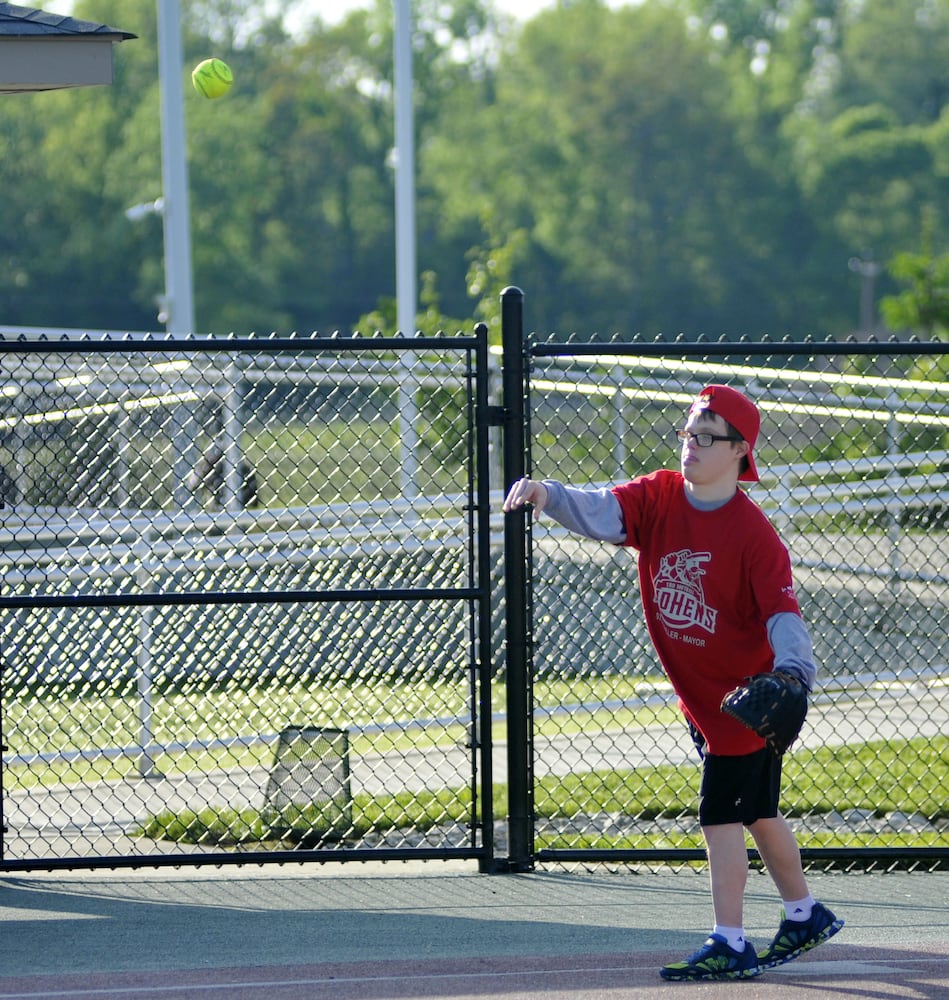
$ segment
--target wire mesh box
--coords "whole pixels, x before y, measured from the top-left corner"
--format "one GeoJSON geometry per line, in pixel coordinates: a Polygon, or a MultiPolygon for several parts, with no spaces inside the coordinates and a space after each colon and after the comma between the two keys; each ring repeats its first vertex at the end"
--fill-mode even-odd
{"type": "Polygon", "coordinates": [[[285,837],[292,833],[294,840],[303,845],[344,837],[352,826],[352,804],[349,751],[349,736],[347,730],[316,727],[289,727],[280,732],[266,789],[263,813],[265,821],[273,832],[285,837]]]}

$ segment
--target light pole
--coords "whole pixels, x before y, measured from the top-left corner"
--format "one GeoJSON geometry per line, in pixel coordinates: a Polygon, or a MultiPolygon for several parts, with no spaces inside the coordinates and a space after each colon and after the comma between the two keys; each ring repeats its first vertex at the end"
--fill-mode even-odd
{"type": "Polygon", "coordinates": [[[848,263],[849,269],[861,277],[859,325],[861,332],[868,336],[876,330],[875,311],[875,285],[876,279],[882,271],[882,264],[875,259],[872,250],[863,250],[859,256],[851,257],[848,263]]]}
{"type": "MultiPolygon", "coordinates": [[[[395,182],[396,267],[397,327],[405,337],[414,336],[417,308],[416,263],[414,138],[411,0],[394,0],[395,182]]],[[[413,378],[413,356],[411,352],[401,352],[399,386],[401,485],[404,496],[417,495],[417,427],[418,409],[413,378]]]]}
{"type": "Polygon", "coordinates": [[[394,63],[395,110],[396,256],[397,325],[405,336],[413,336],[416,313],[416,263],[414,135],[411,0],[395,0],[394,63]]]}
{"type": "Polygon", "coordinates": [[[162,175],[163,195],[150,202],[134,205],[124,212],[129,221],[140,221],[150,214],[159,214],[163,220],[165,286],[158,318],[168,333],[182,335],[194,333],[193,277],[192,272],[184,103],[182,83],[183,69],[179,0],[157,0],[159,75],[161,110],[162,175]]]}
{"type": "Polygon", "coordinates": [[[157,0],[159,67],[161,97],[162,169],[163,191],[161,212],[164,227],[165,291],[165,324],[168,332],[174,334],[190,334],[194,332],[193,288],[183,90],[182,84],[183,66],[179,0],[157,0]]]}

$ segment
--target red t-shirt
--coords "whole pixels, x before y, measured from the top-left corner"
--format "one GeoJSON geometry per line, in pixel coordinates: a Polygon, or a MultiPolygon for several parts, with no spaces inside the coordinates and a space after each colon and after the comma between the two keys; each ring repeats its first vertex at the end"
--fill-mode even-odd
{"type": "Polygon", "coordinates": [[[737,755],[753,752],[765,745],[763,739],[719,710],[723,696],[751,675],[773,669],[773,653],[767,637],[767,619],[779,612],[799,613],[787,550],[763,512],[741,491],[716,511],[698,511],[687,499],[681,473],[665,469],[612,488],[623,512],[627,545],[639,549],[639,575],[646,622],[659,657],[678,696],[685,715],[705,737],[710,754],[737,755]]]}

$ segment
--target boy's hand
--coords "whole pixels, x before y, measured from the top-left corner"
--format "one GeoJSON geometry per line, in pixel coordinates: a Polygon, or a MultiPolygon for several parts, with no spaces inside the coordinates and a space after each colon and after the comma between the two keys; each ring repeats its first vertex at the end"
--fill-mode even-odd
{"type": "Polygon", "coordinates": [[[525,477],[518,480],[512,485],[504,501],[503,510],[506,513],[522,508],[525,504],[530,503],[533,507],[533,520],[538,521],[548,499],[548,490],[544,484],[525,477]]]}

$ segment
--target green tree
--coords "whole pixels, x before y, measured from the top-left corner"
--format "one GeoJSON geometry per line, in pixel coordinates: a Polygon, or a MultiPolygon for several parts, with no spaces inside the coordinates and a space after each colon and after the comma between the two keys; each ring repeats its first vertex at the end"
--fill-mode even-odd
{"type": "Polygon", "coordinates": [[[919,242],[919,218],[924,205],[938,195],[933,183],[933,156],[924,132],[916,126],[900,126],[889,108],[877,105],[849,109],[823,127],[814,127],[806,141],[802,140],[798,150],[801,184],[814,218],[819,219],[852,252],[869,246],[884,260],[903,247],[919,242]]]}
{"type": "Polygon", "coordinates": [[[834,85],[827,93],[830,114],[839,114],[848,108],[881,103],[889,108],[903,125],[930,123],[938,119],[949,97],[949,2],[945,0],[864,0],[858,5],[849,5],[840,21],[841,41],[834,85]]]}
{"type": "Polygon", "coordinates": [[[0,323],[87,327],[124,326],[131,315],[141,322],[146,314],[136,310],[132,301],[135,282],[130,262],[135,239],[122,212],[127,205],[106,182],[111,155],[124,142],[124,123],[140,95],[139,77],[150,30],[139,10],[104,0],[98,4],[78,5],[76,13],[141,35],[114,47],[115,81],[112,86],[13,96],[2,102],[3,132],[12,144],[4,158],[3,230],[11,238],[4,255],[9,281],[0,277],[0,323]]]}
{"type": "Polygon", "coordinates": [[[905,252],[896,255],[890,265],[890,273],[897,282],[909,286],[900,292],[884,298],[880,304],[882,315],[891,329],[915,331],[929,338],[944,337],[949,329],[949,254],[934,256],[930,254],[905,252]]]}
{"type": "Polygon", "coordinates": [[[748,156],[731,109],[728,77],[714,62],[707,40],[692,34],[679,12],[659,2],[613,11],[594,0],[583,1],[538,15],[502,55],[497,74],[497,100],[476,117],[447,121],[426,155],[432,183],[440,186],[446,215],[457,225],[477,219],[487,245],[502,248],[514,233],[526,234],[527,244],[511,278],[527,291],[532,322],[547,328],[675,334],[759,329],[787,330],[798,306],[783,289],[801,245],[782,234],[806,231],[766,171],[748,156]]]}
{"type": "MultiPolygon", "coordinates": [[[[521,27],[505,22],[489,0],[414,0],[418,268],[423,275],[419,326],[497,324],[498,292],[508,283],[525,289],[529,322],[537,331],[706,335],[842,335],[851,330],[859,289],[846,261],[867,246],[882,260],[905,254],[942,258],[949,221],[949,115],[941,113],[949,43],[948,0],[863,0],[651,0],[614,11],[598,0],[577,0],[546,10],[521,27]],[[932,220],[926,244],[922,218],[932,220]]],[[[351,329],[369,314],[385,315],[395,292],[391,2],[382,0],[330,27],[317,19],[300,37],[287,37],[281,18],[298,0],[249,7],[240,0],[183,0],[185,66],[213,53],[231,62],[238,82],[225,100],[208,102],[194,94],[185,74],[196,314],[199,330],[229,332],[351,329]]],[[[139,38],[116,46],[113,87],[8,98],[0,106],[5,197],[0,207],[0,322],[127,329],[155,328],[155,299],[164,287],[161,218],[129,223],[124,209],[162,194],[156,11],[153,1],[79,0],[75,14],[135,32],[139,38]]],[[[881,291],[895,293],[908,278],[889,274],[881,291]]]]}

